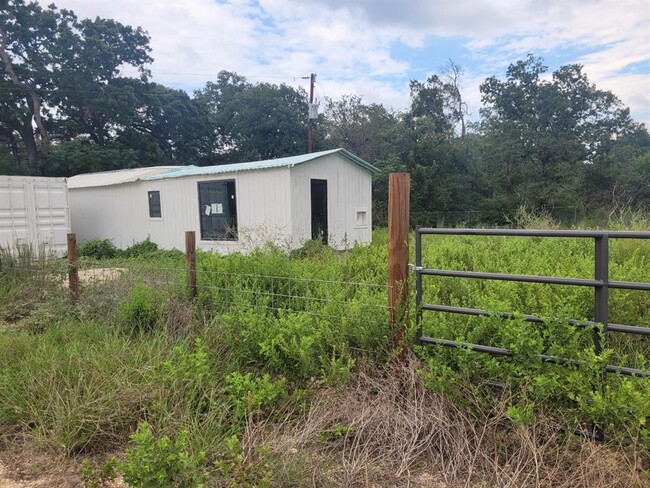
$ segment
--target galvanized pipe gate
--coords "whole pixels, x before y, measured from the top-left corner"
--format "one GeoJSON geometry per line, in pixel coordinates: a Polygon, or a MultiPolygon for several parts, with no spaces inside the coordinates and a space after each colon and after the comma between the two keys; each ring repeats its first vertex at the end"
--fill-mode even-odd
{"type": "MultiPolygon", "coordinates": [[[[421,344],[430,344],[454,348],[466,348],[479,352],[500,356],[512,356],[512,352],[508,349],[478,344],[463,343],[449,340],[424,336],[422,329],[422,314],[426,311],[440,312],[479,316],[496,316],[506,319],[515,317],[510,313],[494,313],[480,309],[423,303],[423,279],[427,276],[460,277],[464,278],[593,287],[594,291],[594,321],[569,320],[570,325],[582,327],[592,327],[594,331],[594,348],[598,352],[602,350],[601,337],[606,341],[609,333],[623,333],[650,336],[650,327],[609,323],[608,314],[609,289],[621,289],[650,291],[650,282],[638,282],[616,281],[609,279],[608,267],[609,251],[609,238],[628,239],[650,239],[650,232],[620,231],[520,230],[492,229],[442,229],[417,227],[415,235],[415,257],[417,324],[417,342],[421,344]],[[483,272],[431,269],[424,266],[422,258],[422,238],[426,235],[484,236],[534,237],[563,238],[589,238],[595,240],[594,267],[594,279],[522,275],[483,272]],[[602,325],[602,334],[598,330],[602,325]]],[[[606,365],[605,371],[650,378],[650,371],[614,365],[606,365]]],[[[540,354],[539,359],[545,362],[579,365],[580,361],[540,354]]],[[[543,319],[533,315],[522,315],[523,320],[536,323],[544,323],[543,319]]]]}

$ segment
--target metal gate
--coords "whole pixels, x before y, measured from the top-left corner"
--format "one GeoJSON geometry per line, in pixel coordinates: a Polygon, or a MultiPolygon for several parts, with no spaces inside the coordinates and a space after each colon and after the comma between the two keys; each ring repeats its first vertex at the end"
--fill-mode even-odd
{"type": "MultiPolygon", "coordinates": [[[[602,349],[601,336],[606,343],[609,333],[635,334],[650,337],[650,327],[646,327],[609,323],[608,316],[609,289],[621,289],[650,291],[650,282],[631,282],[610,280],[608,271],[609,255],[609,239],[650,239],[650,232],[620,231],[520,230],[492,229],[442,229],[417,227],[415,235],[415,257],[417,324],[417,343],[422,344],[429,344],[453,348],[463,348],[478,352],[499,356],[513,356],[512,350],[480,344],[465,343],[425,336],[422,330],[422,313],[427,312],[441,312],[477,316],[497,316],[505,319],[514,318],[513,314],[505,312],[496,314],[486,310],[437,304],[423,303],[423,280],[428,276],[458,277],[462,278],[590,287],[594,289],[594,321],[569,320],[569,324],[578,327],[590,327],[594,329],[594,345],[597,353],[602,349]],[[426,268],[422,261],[422,238],[428,235],[484,236],[533,237],[556,238],[578,238],[595,239],[594,279],[522,275],[467,271],[434,269],[426,268]],[[598,331],[602,325],[602,334],[598,331]]],[[[650,371],[614,365],[606,365],[605,371],[635,376],[650,377],[650,371]]],[[[578,365],[582,362],[572,359],[540,354],[536,356],[543,362],[578,365]]],[[[521,317],[528,322],[543,323],[543,318],[526,314],[521,317]]]]}

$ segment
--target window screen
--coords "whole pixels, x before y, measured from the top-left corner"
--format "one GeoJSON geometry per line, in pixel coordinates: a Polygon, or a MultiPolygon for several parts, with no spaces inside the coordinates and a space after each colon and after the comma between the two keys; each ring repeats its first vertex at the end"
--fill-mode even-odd
{"type": "Polygon", "coordinates": [[[220,181],[202,182],[198,183],[199,203],[199,209],[201,221],[201,240],[237,240],[237,214],[235,180],[222,180],[220,181]]]}
{"type": "Polygon", "coordinates": [[[160,191],[148,191],[149,210],[149,214],[150,218],[162,218],[161,209],[160,191]]]}

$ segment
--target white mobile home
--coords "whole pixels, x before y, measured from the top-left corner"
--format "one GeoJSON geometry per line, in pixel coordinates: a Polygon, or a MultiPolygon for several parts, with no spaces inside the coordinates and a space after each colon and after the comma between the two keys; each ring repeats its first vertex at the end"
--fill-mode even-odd
{"type": "Polygon", "coordinates": [[[70,230],[70,223],[67,184],[64,178],[29,177],[21,176],[0,176],[0,246],[13,250],[19,247],[26,246],[37,252],[43,251],[49,254],[62,255],[67,251],[67,234],[70,230]]]}
{"type": "Polygon", "coordinates": [[[322,239],[335,249],[343,249],[357,242],[371,242],[371,175],[379,171],[371,165],[343,149],[327,151],[271,160],[204,167],[190,166],[144,168],[80,175],[68,179],[72,225],[80,243],[94,238],[109,239],[118,247],[125,248],[148,237],[164,249],[184,249],[184,231],[195,230],[198,248],[225,253],[248,250],[270,242],[286,249],[298,248],[312,238],[322,239]]]}

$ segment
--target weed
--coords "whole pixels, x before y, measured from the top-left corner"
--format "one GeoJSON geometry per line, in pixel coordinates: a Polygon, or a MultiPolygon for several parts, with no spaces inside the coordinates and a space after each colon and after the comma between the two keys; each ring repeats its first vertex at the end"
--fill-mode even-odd
{"type": "Polygon", "coordinates": [[[268,374],[261,376],[255,376],[251,373],[242,374],[238,372],[234,372],[226,377],[226,394],[234,409],[234,418],[241,420],[246,419],[249,408],[256,411],[266,411],[275,406],[278,402],[287,397],[286,385],[286,381],[283,377],[272,382],[268,374]]]}
{"type": "Polygon", "coordinates": [[[93,258],[98,260],[115,258],[118,255],[119,251],[112,241],[107,239],[93,239],[78,246],[77,250],[78,256],[93,258]]]}
{"type": "Polygon", "coordinates": [[[83,460],[80,469],[80,476],[85,488],[109,488],[117,477],[121,466],[120,462],[115,458],[113,457],[100,465],[93,463],[86,459],[83,460]]]}
{"type": "Polygon", "coordinates": [[[290,256],[293,258],[310,259],[318,259],[322,257],[327,254],[334,252],[330,247],[323,243],[322,239],[314,239],[312,240],[306,241],[302,247],[291,252],[290,256]]]}
{"type": "Polygon", "coordinates": [[[120,304],[120,316],[122,327],[128,332],[132,334],[137,334],[151,332],[156,328],[162,316],[164,295],[141,283],[137,283],[132,289],[130,299],[120,304]]]}
{"type": "Polygon", "coordinates": [[[328,429],[321,431],[317,433],[317,438],[323,442],[327,442],[336,441],[349,436],[353,435],[356,429],[350,426],[342,424],[336,424],[328,429]]]}
{"type": "Polygon", "coordinates": [[[126,461],[123,468],[125,482],[136,488],[165,488],[169,487],[196,488],[203,486],[206,473],[203,467],[205,456],[205,452],[193,453],[189,451],[189,432],[184,430],[178,433],[174,439],[164,436],[156,438],[147,423],[140,423],[137,431],[130,436],[130,446],[126,451],[126,461]]]}
{"type": "MultiPolygon", "coordinates": [[[[221,486],[313,486],[315,481],[325,486],[487,485],[494,486],[643,486],[642,470],[648,468],[650,384],[646,379],[601,374],[604,364],[615,363],[648,370],[648,339],[609,334],[608,345],[598,355],[594,349],[591,329],[569,326],[568,319],[589,320],[594,301],[591,289],[426,277],[423,301],[495,311],[489,318],[424,313],[426,335],[511,349],[513,357],[492,357],[469,351],[420,346],[403,366],[389,369],[386,287],[369,285],[386,282],[386,232],[378,232],[378,245],[336,253],[314,246],[297,259],[274,247],[239,256],[198,253],[199,308],[183,297],[185,272],[170,273],[182,260],[178,253],[135,251],[126,271],[114,280],[86,284],[74,313],[67,312],[67,290],[61,284],[63,274],[37,267],[38,273],[19,273],[18,261],[2,261],[0,318],[11,322],[0,335],[0,430],[4,441],[22,439],[51,453],[72,456],[123,448],[140,421],[147,420],[128,444],[130,482],[136,486],[190,486],[211,483],[221,486]],[[605,429],[609,443],[600,446],[562,433],[594,424],[605,429]],[[538,354],[576,359],[582,365],[540,363],[538,354]],[[545,320],[534,325],[521,319],[521,312],[537,314],[545,320]],[[486,387],[488,380],[505,384],[503,393],[486,387]],[[511,321],[496,317],[502,311],[517,312],[511,321]]],[[[427,239],[422,250],[427,267],[588,278],[593,275],[593,244],[578,240],[475,238],[446,236],[427,239]]],[[[618,280],[647,281],[648,242],[611,242],[610,273],[618,280]]],[[[650,297],[618,289],[610,298],[611,322],[647,325],[650,297]]],[[[86,483],[103,483],[112,475],[97,464],[85,466],[86,483]]]]}
{"type": "Polygon", "coordinates": [[[148,236],[146,239],[140,242],[133,244],[123,251],[119,253],[120,257],[127,258],[132,258],[146,256],[154,254],[158,251],[158,245],[151,241],[148,236]]]}
{"type": "Polygon", "coordinates": [[[232,488],[270,488],[273,475],[274,465],[269,447],[262,447],[246,453],[240,441],[237,436],[232,436],[227,440],[225,452],[220,455],[214,462],[215,473],[220,482],[220,486],[226,486],[232,488]]]}

